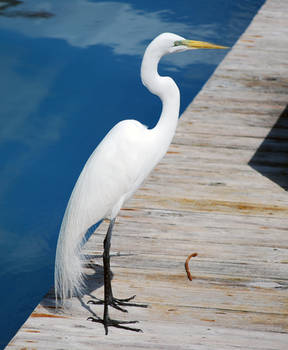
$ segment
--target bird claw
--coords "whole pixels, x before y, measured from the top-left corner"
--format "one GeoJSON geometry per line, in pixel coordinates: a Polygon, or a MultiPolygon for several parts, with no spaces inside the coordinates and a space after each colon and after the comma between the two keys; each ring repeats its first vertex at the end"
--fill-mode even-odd
{"type": "Polygon", "coordinates": [[[125,326],[123,325],[126,324],[138,323],[138,321],[123,321],[110,319],[109,317],[103,319],[92,317],[88,317],[87,321],[88,320],[98,323],[102,323],[104,326],[106,336],[108,333],[108,327],[114,327],[132,331],[137,332],[144,332],[141,330],[142,329],[125,326]]]}
{"type": "MultiPolygon", "coordinates": [[[[140,307],[146,308],[149,306],[145,304],[130,303],[129,301],[133,300],[136,296],[135,294],[134,296],[127,298],[123,299],[113,298],[115,297],[110,298],[110,299],[107,304],[116,309],[123,312],[128,312],[127,310],[119,306],[119,305],[123,306],[127,306],[140,307]]],[[[100,299],[96,300],[98,301],[93,300],[89,300],[88,303],[89,304],[100,305],[105,304],[105,301],[100,299]]]]}

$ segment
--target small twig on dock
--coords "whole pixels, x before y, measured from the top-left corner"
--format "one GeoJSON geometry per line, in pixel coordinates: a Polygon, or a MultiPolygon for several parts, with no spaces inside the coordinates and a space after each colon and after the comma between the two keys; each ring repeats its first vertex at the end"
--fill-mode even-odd
{"type": "Polygon", "coordinates": [[[197,253],[194,253],[190,254],[187,258],[185,262],[185,268],[187,275],[188,278],[191,282],[193,278],[192,277],[192,276],[190,272],[189,266],[189,262],[192,257],[195,257],[199,254],[197,253]]]}

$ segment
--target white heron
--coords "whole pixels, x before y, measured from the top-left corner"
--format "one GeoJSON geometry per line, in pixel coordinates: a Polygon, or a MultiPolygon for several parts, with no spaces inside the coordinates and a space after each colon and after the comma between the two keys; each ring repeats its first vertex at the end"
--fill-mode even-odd
{"type": "Polygon", "coordinates": [[[124,299],[115,299],[112,292],[110,273],[110,244],[113,226],[121,207],[132,195],[165,154],[174,135],[179,116],[180,94],[177,86],[173,79],[159,75],[157,69],[161,57],[171,53],[194,49],[223,49],[227,47],[199,41],[187,40],[180,36],[170,33],[163,33],[156,37],[147,47],[141,64],[141,76],[142,82],[150,92],[158,96],[162,102],[162,111],[157,125],[151,130],[135,120],[123,120],[113,127],[94,151],[86,163],[77,181],[70,198],[63,219],[58,240],[55,267],[55,290],[56,300],[61,301],[74,295],[82,293],[85,286],[80,255],[83,239],[89,227],[105,218],[111,220],[104,242],[103,264],[104,268],[104,312],[103,319],[89,318],[93,321],[103,323],[107,335],[109,326],[137,331],[141,329],[124,326],[128,323],[133,323],[137,321],[119,321],[110,319],[108,311],[108,305],[125,312],[121,305],[146,306],[128,302],[135,297],[124,299]]]}

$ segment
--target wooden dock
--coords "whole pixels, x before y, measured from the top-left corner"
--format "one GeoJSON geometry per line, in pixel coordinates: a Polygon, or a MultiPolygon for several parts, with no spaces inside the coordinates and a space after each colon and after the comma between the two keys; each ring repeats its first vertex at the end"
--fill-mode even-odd
{"type": "Polygon", "coordinates": [[[288,350],[288,210],[288,113],[286,107],[288,100],[288,0],[267,0],[253,21],[181,118],[177,132],[168,154],[121,213],[116,226],[112,242],[112,261],[114,294],[121,298],[136,294],[136,302],[150,304],[148,309],[130,308],[128,315],[112,309],[112,316],[119,319],[137,320],[144,333],[136,333],[111,328],[107,337],[102,326],[85,320],[92,315],[102,316],[102,306],[87,305],[87,301],[93,297],[101,298],[103,294],[102,243],[107,226],[104,222],[86,245],[86,252],[90,257],[90,264],[87,268],[88,288],[83,300],[73,299],[69,313],[55,313],[53,294],[48,293],[6,348],[23,350],[50,349],[175,349],[218,350],[235,349],[288,350]],[[184,267],[185,258],[194,251],[199,254],[190,260],[190,267],[194,280],[188,281],[184,267]]]}

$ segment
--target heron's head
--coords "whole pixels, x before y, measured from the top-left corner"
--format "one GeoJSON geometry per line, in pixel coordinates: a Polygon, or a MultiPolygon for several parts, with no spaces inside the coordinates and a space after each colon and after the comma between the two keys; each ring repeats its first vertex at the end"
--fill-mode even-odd
{"type": "Polygon", "coordinates": [[[164,53],[162,54],[167,54],[177,52],[182,52],[187,50],[200,49],[227,49],[228,47],[217,45],[210,43],[201,41],[189,40],[186,39],[178,35],[171,33],[164,33],[162,34],[161,34],[153,40],[157,45],[159,49],[164,53]]]}

